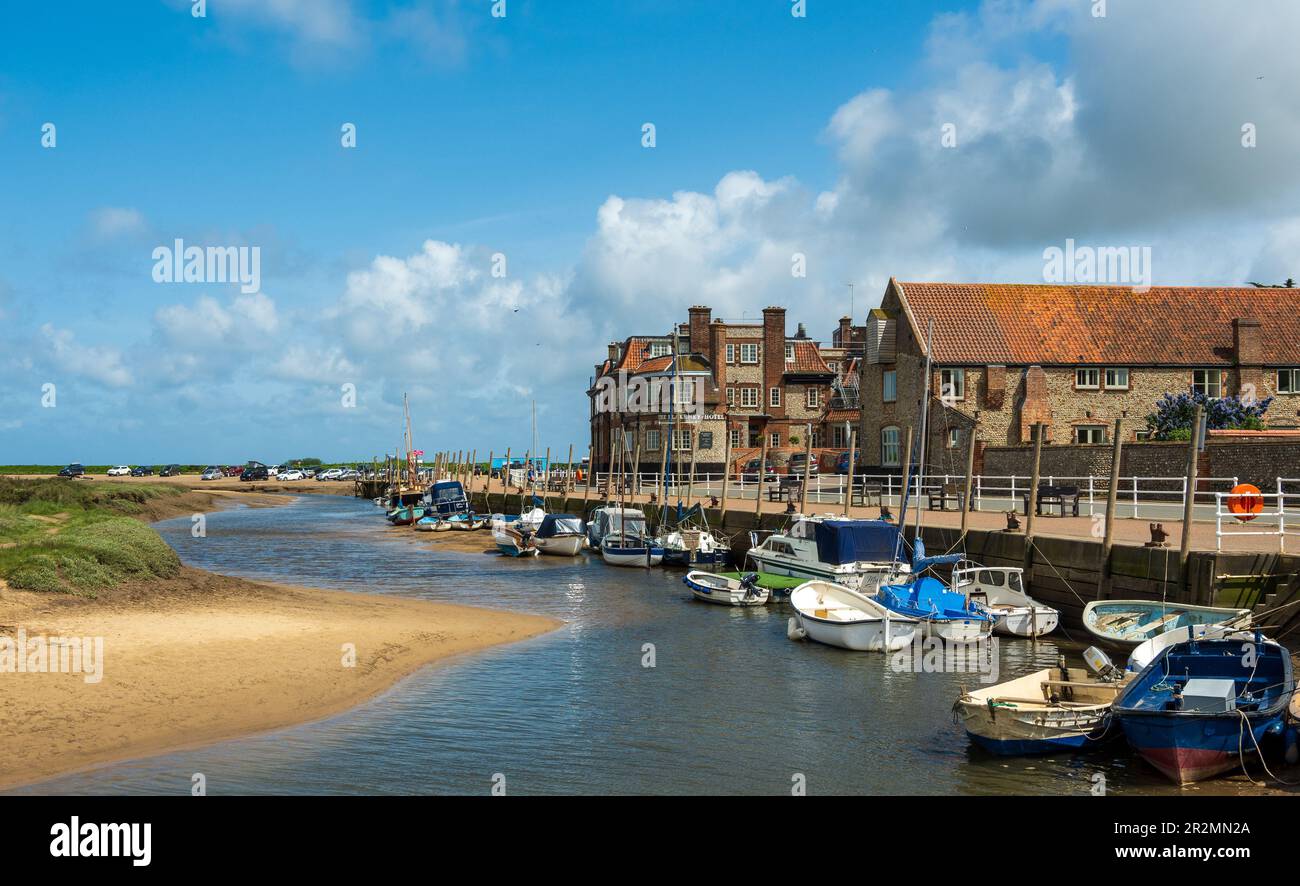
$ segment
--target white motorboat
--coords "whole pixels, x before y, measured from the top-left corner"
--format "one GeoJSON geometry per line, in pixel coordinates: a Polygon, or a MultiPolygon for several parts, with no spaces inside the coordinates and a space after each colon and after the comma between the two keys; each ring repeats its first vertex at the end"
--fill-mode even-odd
{"type": "Polygon", "coordinates": [[[682,579],[696,599],[715,604],[735,606],[758,606],[766,604],[770,598],[770,591],[757,585],[757,574],[745,575],[740,580],[704,571],[691,571],[682,579]]]}
{"type": "Polygon", "coordinates": [[[664,549],[656,544],[653,539],[628,533],[615,533],[604,538],[601,547],[602,558],[608,565],[631,567],[651,567],[660,565],[663,559],[664,549]]]}
{"type": "Polygon", "coordinates": [[[788,632],[792,639],[809,638],[824,644],[851,650],[891,652],[906,648],[915,641],[920,625],[918,621],[892,612],[874,600],[852,589],[823,580],[812,580],[791,591],[790,602],[796,614],[790,621],[788,632]]]}
{"type": "Polygon", "coordinates": [[[547,514],[534,535],[534,541],[538,549],[544,554],[558,556],[576,556],[582,549],[586,543],[585,527],[582,520],[577,516],[565,514],[547,514]]]}
{"type": "Polygon", "coordinates": [[[908,564],[895,562],[898,546],[899,528],[896,524],[875,520],[853,520],[830,516],[800,516],[788,531],[770,534],[759,545],[757,533],[750,533],[754,545],[746,555],[758,571],[780,575],[826,581],[867,594],[874,592],[881,585],[910,573],[908,564]]]}
{"type": "Polygon", "coordinates": [[[1037,637],[1051,633],[1059,624],[1060,611],[1037,602],[1024,592],[1023,569],[1011,567],[985,567],[970,561],[963,561],[954,568],[951,585],[954,590],[965,594],[974,602],[983,605],[996,620],[993,629],[995,633],[1023,637],[1037,637]]]}
{"type": "Polygon", "coordinates": [[[638,536],[648,535],[645,513],[639,510],[610,504],[593,509],[587,522],[586,528],[589,546],[594,550],[600,550],[604,537],[621,532],[638,536]]]}

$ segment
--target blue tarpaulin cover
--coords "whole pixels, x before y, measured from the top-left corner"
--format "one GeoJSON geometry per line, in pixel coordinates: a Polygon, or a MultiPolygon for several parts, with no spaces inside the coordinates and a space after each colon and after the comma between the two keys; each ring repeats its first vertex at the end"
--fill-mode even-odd
{"type": "Polygon", "coordinates": [[[862,561],[889,563],[894,560],[897,545],[899,529],[896,525],[882,521],[850,520],[836,520],[817,523],[814,527],[819,559],[824,562],[838,565],[862,561]]]}

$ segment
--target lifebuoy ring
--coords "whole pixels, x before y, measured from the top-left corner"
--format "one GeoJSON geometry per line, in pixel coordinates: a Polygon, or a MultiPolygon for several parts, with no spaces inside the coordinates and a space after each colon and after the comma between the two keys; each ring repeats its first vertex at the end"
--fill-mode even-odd
{"type": "Polygon", "coordinates": [[[1240,522],[1248,522],[1252,520],[1263,511],[1264,505],[1262,493],[1256,486],[1249,484],[1239,484],[1231,490],[1228,500],[1228,507],[1231,514],[1240,522]]]}

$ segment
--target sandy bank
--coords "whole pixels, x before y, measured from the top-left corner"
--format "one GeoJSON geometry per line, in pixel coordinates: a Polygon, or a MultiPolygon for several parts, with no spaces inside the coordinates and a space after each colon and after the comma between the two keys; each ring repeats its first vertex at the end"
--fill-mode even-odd
{"type": "Polygon", "coordinates": [[[93,599],[5,590],[0,597],[0,636],[14,638],[22,627],[28,636],[103,637],[102,680],[90,684],[83,673],[0,673],[0,720],[6,753],[0,754],[0,787],[41,780],[65,771],[307,722],[340,712],[381,691],[422,666],[452,656],[541,634],[560,625],[551,618],[428,602],[251,582],[186,568],[174,579],[124,586],[93,599]],[[344,644],[355,645],[355,665],[344,666],[344,644]]]}

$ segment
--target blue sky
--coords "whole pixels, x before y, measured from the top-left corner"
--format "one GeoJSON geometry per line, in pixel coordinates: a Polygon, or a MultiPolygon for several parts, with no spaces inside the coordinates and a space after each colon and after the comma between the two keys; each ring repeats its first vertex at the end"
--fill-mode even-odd
{"type": "Polygon", "coordinates": [[[188,0],[87,1],[0,10],[0,463],[214,461],[369,458],[397,445],[401,394],[411,392],[418,441],[425,449],[527,445],[529,402],[537,399],[542,442],[559,450],[587,442],[585,384],[608,339],[664,329],[696,302],[733,317],[775,302],[824,337],[847,306],[844,283],[855,282],[859,318],[889,278],[1039,280],[1042,249],[1067,237],[1156,246],[1157,282],[1224,283],[1284,272],[1299,238],[1294,217],[1295,64],[1261,51],[1293,8],[1265,1],[1259,19],[1226,18],[1207,0],[1201,19],[1165,2],[1111,5],[1102,19],[1077,0],[888,3],[808,0],[806,18],[792,18],[787,0],[627,0],[615,3],[509,0],[505,19],[492,19],[490,0],[208,0],[206,18],[193,18],[188,0]],[[250,298],[228,284],[155,284],[151,251],[180,237],[192,244],[257,245],[262,252],[262,293],[250,298]],[[1255,120],[1268,136],[1253,154],[1237,146],[1239,120],[1255,120]],[[957,151],[938,151],[930,136],[950,118],[961,137],[957,151]],[[787,272],[793,250],[810,256],[810,277],[795,282],[787,272]],[[485,273],[495,252],[509,259],[505,281],[485,273]],[[358,408],[339,406],[343,383],[358,386],[358,408]],[[340,147],[342,123],[357,125],[357,148],[340,147]],[[1145,47],[1156,33],[1171,52],[1154,61],[1145,47]],[[657,147],[641,147],[642,123],[656,124],[657,147]],[[41,147],[41,126],[57,125],[57,147],[41,147]],[[56,384],[57,406],[41,407],[45,383],[56,384]]]}

